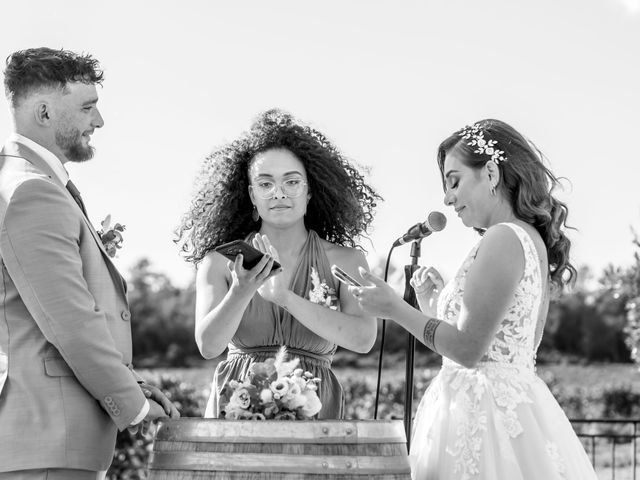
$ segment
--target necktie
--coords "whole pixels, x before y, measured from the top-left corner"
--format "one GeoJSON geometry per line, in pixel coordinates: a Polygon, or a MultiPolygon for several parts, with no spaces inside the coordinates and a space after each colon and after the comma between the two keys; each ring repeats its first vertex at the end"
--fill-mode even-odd
{"type": "Polygon", "coordinates": [[[81,209],[83,213],[87,216],[87,213],[82,199],[79,191],[76,186],[75,186],[71,180],[69,180],[66,186],[67,189],[71,194],[74,199],[81,209]]]}

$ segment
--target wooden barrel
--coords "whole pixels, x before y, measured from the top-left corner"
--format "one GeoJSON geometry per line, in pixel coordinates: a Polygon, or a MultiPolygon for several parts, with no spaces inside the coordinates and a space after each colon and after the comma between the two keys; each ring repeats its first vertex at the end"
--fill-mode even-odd
{"type": "Polygon", "coordinates": [[[282,480],[315,479],[330,480],[337,479],[373,479],[384,480],[411,479],[403,424],[400,420],[328,421],[262,421],[183,418],[163,422],[157,431],[149,466],[149,480],[238,479],[282,480]]]}

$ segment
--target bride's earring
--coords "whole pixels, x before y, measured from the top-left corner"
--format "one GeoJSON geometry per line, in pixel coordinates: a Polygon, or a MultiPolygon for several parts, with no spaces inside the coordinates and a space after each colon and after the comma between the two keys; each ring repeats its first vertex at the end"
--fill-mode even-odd
{"type": "Polygon", "coordinates": [[[252,218],[254,222],[258,222],[260,219],[260,217],[256,206],[254,204],[252,214],[252,218]]]}
{"type": "Polygon", "coordinates": [[[496,196],[496,190],[494,185],[491,185],[490,190],[492,196],[496,196]]]}

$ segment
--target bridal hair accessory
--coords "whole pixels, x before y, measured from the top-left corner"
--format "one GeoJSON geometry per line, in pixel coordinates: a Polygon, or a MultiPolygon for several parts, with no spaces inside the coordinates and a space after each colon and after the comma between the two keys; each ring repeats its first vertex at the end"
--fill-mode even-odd
{"type": "Polygon", "coordinates": [[[500,162],[508,160],[503,156],[504,152],[496,147],[498,141],[489,139],[490,140],[484,139],[484,133],[481,128],[480,124],[477,123],[471,126],[466,126],[460,131],[459,136],[468,140],[467,144],[476,147],[475,153],[491,155],[491,159],[497,166],[500,162]]]}

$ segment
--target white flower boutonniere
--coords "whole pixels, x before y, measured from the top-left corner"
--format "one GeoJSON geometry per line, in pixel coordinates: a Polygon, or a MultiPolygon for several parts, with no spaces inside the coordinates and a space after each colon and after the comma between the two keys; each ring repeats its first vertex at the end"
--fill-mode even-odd
{"type": "Polygon", "coordinates": [[[102,229],[97,232],[109,257],[115,257],[118,249],[122,248],[123,238],[122,233],[125,229],[125,226],[115,222],[115,225],[111,226],[111,215],[107,215],[105,219],[101,223],[102,229]]]}
{"type": "Polygon", "coordinates": [[[336,293],[334,288],[328,286],[326,281],[321,281],[318,273],[315,267],[311,267],[311,271],[310,275],[313,287],[309,292],[309,300],[313,303],[319,304],[337,311],[338,303],[336,293]]]}

